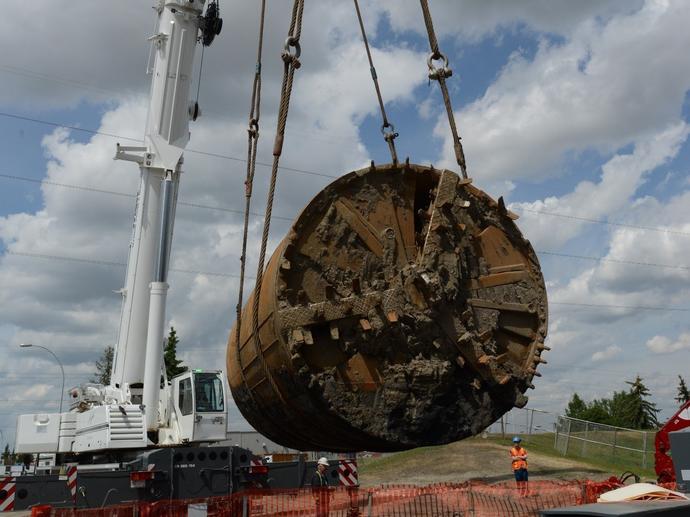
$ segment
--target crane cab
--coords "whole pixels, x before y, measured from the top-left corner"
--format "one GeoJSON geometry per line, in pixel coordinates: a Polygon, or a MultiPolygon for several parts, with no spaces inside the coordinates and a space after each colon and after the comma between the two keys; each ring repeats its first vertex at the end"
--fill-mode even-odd
{"type": "Polygon", "coordinates": [[[171,382],[172,408],[171,421],[173,433],[178,434],[178,443],[216,441],[224,440],[226,436],[228,388],[223,371],[195,369],[174,377],[171,382]]]}

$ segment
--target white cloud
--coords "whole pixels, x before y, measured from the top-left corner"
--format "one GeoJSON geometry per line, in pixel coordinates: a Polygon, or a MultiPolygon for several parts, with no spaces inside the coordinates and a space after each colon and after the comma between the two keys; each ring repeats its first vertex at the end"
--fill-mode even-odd
{"type": "Polygon", "coordinates": [[[591,360],[595,362],[605,361],[610,359],[618,355],[622,352],[622,348],[616,345],[610,345],[606,349],[592,353],[591,360]]]}
{"type": "MultiPolygon", "coordinates": [[[[642,9],[627,16],[617,16],[604,24],[590,20],[580,24],[563,44],[542,41],[533,60],[516,52],[482,98],[463,109],[457,114],[460,131],[464,138],[470,174],[487,183],[501,179],[538,178],[558,169],[564,154],[591,149],[610,152],[633,141],[640,142],[673,123],[677,123],[686,92],[690,86],[690,62],[683,57],[690,43],[690,33],[682,28],[690,13],[690,4],[683,2],[666,2],[649,0],[642,9]]],[[[443,165],[453,164],[452,142],[447,131],[447,121],[440,117],[435,133],[444,139],[443,165]]]]}
{"type": "Polygon", "coordinates": [[[548,250],[555,250],[579,234],[585,228],[591,227],[582,220],[571,220],[556,232],[553,231],[554,218],[538,213],[545,212],[591,219],[605,219],[629,206],[632,197],[645,181],[648,174],[675,157],[687,138],[690,126],[683,122],[676,122],[656,134],[637,142],[632,153],[616,155],[603,165],[600,182],[582,181],[572,191],[560,197],[550,197],[532,202],[511,204],[511,208],[521,214],[520,225],[524,232],[536,246],[548,250]]]}
{"type": "Polygon", "coordinates": [[[52,390],[52,386],[47,384],[36,384],[27,390],[25,394],[27,398],[40,397],[44,397],[49,394],[52,390]]]}
{"type": "MultiPolygon", "coordinates": [[[[603,255],[603,260],[572,277],[567,283],[550,291],[550,299],[562,302],[584,303],[621,306],[617,308],[586,312],[594,319],[624,317],[641,312],[633,307],[661,308],[666,307],[683,309],[690,298],[690,271],[687,264],[687,258],[690,254],[690,215],[687,211],[687,205],[690,200],[690,191],[684,191],[662,203],[650,197],[631,201],[628,211],[630,223],[655,228],[666,228],[668,231],[648,231],[635,228],[614,227],[607,242],[608,250],[603,255]]],[[[677,311],[669,311],[673,314],[683,314],[677,311]]],[[[655,312],[641,311],[649,315],[655,312]]]]}
{"type": "Polygon", "coordinates": [[[671,339],[665,336],[657,335],[647,341],[646,345],[649,350],[657,354],[667,354],[683,350],[690,349],[690,333],[686,332],[681,334],[674,340],[671,339]]]}

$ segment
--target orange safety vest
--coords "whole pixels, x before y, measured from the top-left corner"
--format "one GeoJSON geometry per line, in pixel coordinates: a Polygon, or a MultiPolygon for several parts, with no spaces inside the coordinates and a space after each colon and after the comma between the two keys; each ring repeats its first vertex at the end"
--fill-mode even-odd
{"type": "Polygon", "coordinates": [[[512,466],[513,470],[527,469],[527,461],[523,459],[518,459],[519,456],[527,456],[527,450],[521,447],[513,447],[510,451],[511,456],[512,460],[512,466]]]}

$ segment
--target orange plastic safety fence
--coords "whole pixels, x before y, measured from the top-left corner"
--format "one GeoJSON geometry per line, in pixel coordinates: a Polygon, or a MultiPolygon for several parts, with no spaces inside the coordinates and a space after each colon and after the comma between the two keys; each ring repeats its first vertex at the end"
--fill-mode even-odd
{"type": "Polygon", "coordinates": [[[189,504],[200,503],[206,504],[208,517],[311,517],[318,514],[333,517],[411,517],[469,515],[476,517],[512,516],[521,517],[538,516],[540,510],[587,503],[609,488],[607,484],[587,481],[531,481],[527,487],[517,488],[513,482],[492,484],[479,482],[449,483],[425,486],[387,485],[374,488],[340,487],[319,492],[308,489],[274,490],[263,489],[247,490],[230,496],[195,500],[181,500],[131,503],[99,509],[52,509],[51,517],[186,517],[189,504]]]}

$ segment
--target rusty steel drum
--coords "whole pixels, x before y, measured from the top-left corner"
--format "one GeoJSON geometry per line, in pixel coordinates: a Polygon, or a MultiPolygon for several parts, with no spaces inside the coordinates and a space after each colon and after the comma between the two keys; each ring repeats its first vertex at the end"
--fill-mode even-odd
{"type": "Polygon", "coordinates": [[[227,357],[229,385],[240,411],[255,429],[277,443],[300,450],[345,451],[393,451],[451,442],[477,434],[513,407],[522,407],[541,359],[547,327],[547,302],[544,282],[536,255],[515,224],[515,214],[451,171],[409,164],[373,166],[347,174],[323,189],[304,209],[268,263],[260,291],[258,340],[253,332],[252,294],[243,311],[239,344],[234,327],[230,334],[227,357]]]}

